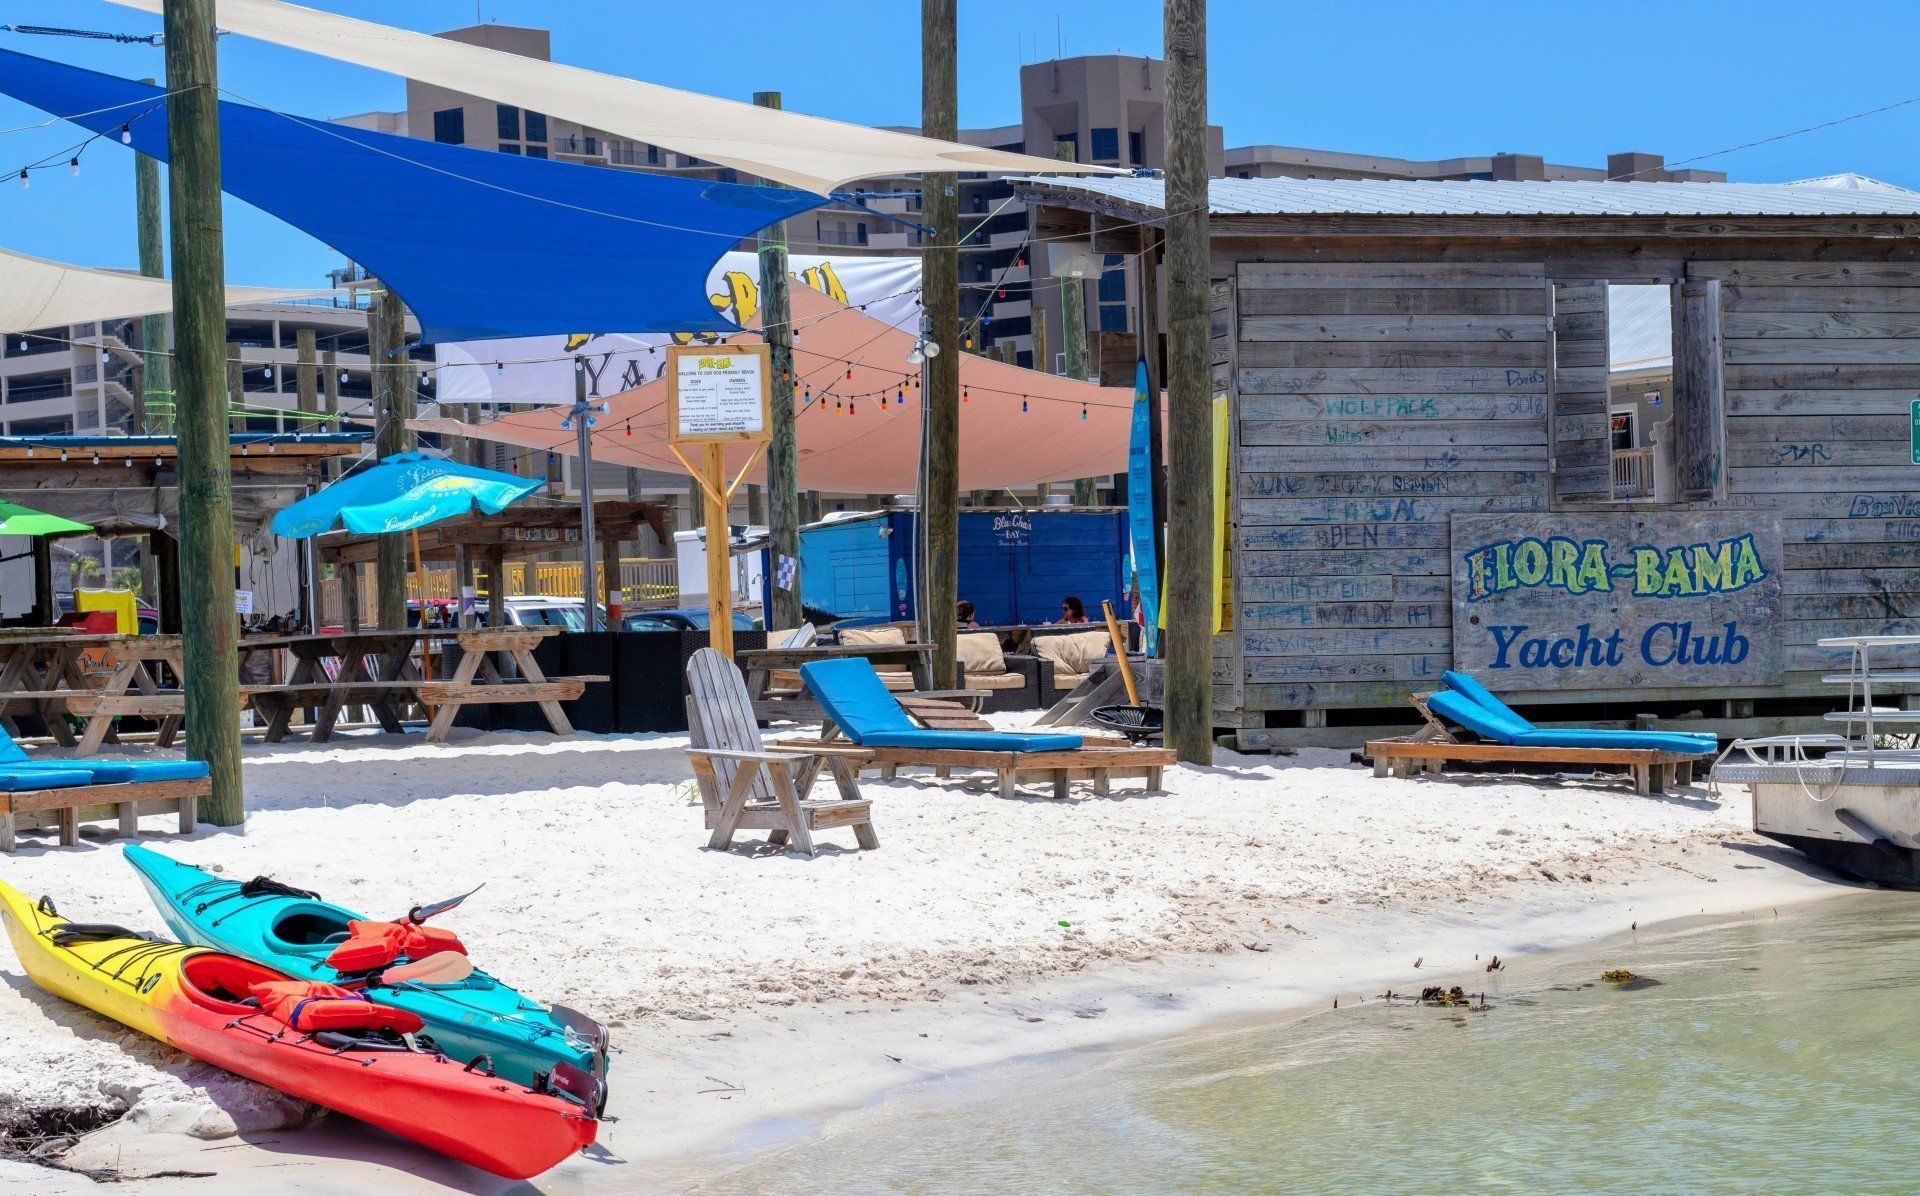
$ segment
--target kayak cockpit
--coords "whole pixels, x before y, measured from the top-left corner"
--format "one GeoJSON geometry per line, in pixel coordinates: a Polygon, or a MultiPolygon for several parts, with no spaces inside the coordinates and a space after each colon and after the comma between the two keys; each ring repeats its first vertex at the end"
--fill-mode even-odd
{"type": "Polygon", "coordinates": [[[226,954],[209,952],[189,956],[181,964],[181,987],[187,997],[200,1007],[240,1015],[255,1012],[254,1008],[244,1003],[250,999],[252,985],[286,979],[284,975],[272,969],[226,954]]]}
{"type": "Polygon", "coordinates": [[[305,902],[291,905],[276,913],[268,929],[268,934],[275,944],[284,950],[306,954],[325,954],[350,936],[349,917],[343,910],[325,904],[305,902]]]}

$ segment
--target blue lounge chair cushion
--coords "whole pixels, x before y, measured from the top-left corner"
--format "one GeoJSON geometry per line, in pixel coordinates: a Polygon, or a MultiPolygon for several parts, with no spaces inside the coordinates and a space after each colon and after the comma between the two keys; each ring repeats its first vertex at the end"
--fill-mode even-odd
{"type": "Polygon", "coordinates": [[[90,783],[102,784],[193,779],[202,779],[211,775],[206,762],[187,760],[120,760],[50,759],[21,761],[0,761],[0,770],[23,774],[51,771],[85,773],[91,778],[90,783]]]}
{"type": "Polygon", "coordinates": [[[1492,712],[1502,715],[1530,729],[1533,724],[1508,706],[1471,675],[1450,670],[1443,673],[1442,680],[1445,686],[1492,712]]]}
{"type": "Polygon", "coordinates": [[[89,786],[92,782],[91,774],[80,770],[28,769],[11,768],[0,772],[0,792],[16,792],[46,789],[89,786]]]}
{"type": "Polygon", "coordinates": [[[1708,754],[1718,750],[1718,739],[1709,733],[1647,732],[1617,729],[1572,729],[1542,730],[1506,705],[1469,674],[1447,670],[1442,679],[1448,688],[1525,729],[1512,742],[1524,746],[1611,747],[1670,751],[1692,754],[1708,754]],[[1525,738],[1528,733],[1549,737],[1536,743],[1525,738]]]}
{"type": "Polygon", "coordinates": [[[871,733],[861,742],[862,746],[1027,753],[1079,749],[1084,741],[1077,734],[915,729],[908,730],[871,733]]]}
{"type": "Polygon", "coordinates": [[[850,741],[860,746],[1018,752],[1078,749],[1084,741],[1078,735],[929,730],[915,726],[865,658],[848,657],[808,662],[800,666],[799,673],[811,693],[850,741]]]}
{"type": "Polygon", "coordinates": [[[1694,755],[1709,755],[1718,749],[1714,736],[1704,734],[1597,729],[1537,729],[1509,712],[1503,716],[1451,690],[1438,692],[1427,699],[1428,708],[1446,720],[1471,731],[1483,739],[1509,746],[1654,750],[1694,755]]]}
{"type": "Polygon", "coordinates": [[[33,759],[0,727],[0,770],[15,772],[30,770],[54,770],[62,772],[82,772],[91,779],[75,783],[123,783],[133,781],[155,781],[204,778],[210,775],[206,762],[185,760],[125,761],[101,761],[70,759],[33,759]]]}
{"type": "Polygon", "coordinates": [[[1519,736],[1535,732],[1533,727],[1510,712],[1504,714],[1483,706],[1460,693],[1450,690],[1433,693],[1427,700],[1428,709],[1458,726],[1463,727],[1486,740],[1505,745],[1513,745],[1519,736]]]}
{"type": "Polygon", "coordinates": [[[64,766],[90,772],[95,783],[108,784],[196,779],[202,779],[211,775],[206,762],[189,760],[121,761],[60,760],[46,762],[50,766],[64,766]]]}
{"type": "Polygon", "coordinates": [[[1653,750],[1694,755],[1710,755],[1719,749],[1713,736],[1688,733],[1602,729],[1537,729],[1517,736],[1512,743],[1519,746],[1653,750]]]}
{"type": "Polygon", "coordinates": [[[0,767],[20,763],[32,763],[31,759],[27,754],[11,737],[4,729],[0,727],[0,767]]]}

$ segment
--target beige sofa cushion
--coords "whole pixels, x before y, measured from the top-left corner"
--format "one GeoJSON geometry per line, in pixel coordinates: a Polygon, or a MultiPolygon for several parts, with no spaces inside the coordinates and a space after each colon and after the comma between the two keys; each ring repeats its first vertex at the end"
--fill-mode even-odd
{"type": "Polygon", "coordinates": [[[1003,652],[997,635],[990,632],[959,633],[956,637],[957,658],[964,668],[966,678],[970,684],[978,678],[1006,675],[1007,670],[1003,652]]]}
{"type": "MultiPolygon", "coordinates": [[[[893,646],[904,645],[907,641],[904,630],[896,625],[845,629],[838,634],[842,645],[856,646],[893,646]]],[[[876,672],[883,674],[910,674],[910,669],[904,665],[875,663],[876,672]]]]}
{"type": "Polygon", "coordinates": [[[1032,644],[1037,654],[1053,662],[1055,672],[1077,674],[1083,677],[1110,652],[1111,643],[1108,633],[1102,630],[1061,634],[1037,634],[1032,637],[1032,644]]]}
{"type": "Polygon", "coordinates": [[[1023,688],[1027,683],[1027,676],[1017,672],[1003,672],[995,674],[976,674],[969,668],[965,675],[965,687],[969,689],[994,690],[1009,690],[1023,688]]]}

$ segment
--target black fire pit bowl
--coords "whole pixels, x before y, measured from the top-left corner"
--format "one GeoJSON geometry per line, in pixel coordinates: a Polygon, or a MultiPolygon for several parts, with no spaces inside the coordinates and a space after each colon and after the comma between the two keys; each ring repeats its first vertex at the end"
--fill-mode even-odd
{"type": "Polygon", "coordinates": [[[1160,736],[1164,727],[1163,710],[1147,706],[1119,705],[1100,708],[1093,711],[1091,716],[1095,722],[1120,733],[1133,743],[1138,743],[1160,736]]]}

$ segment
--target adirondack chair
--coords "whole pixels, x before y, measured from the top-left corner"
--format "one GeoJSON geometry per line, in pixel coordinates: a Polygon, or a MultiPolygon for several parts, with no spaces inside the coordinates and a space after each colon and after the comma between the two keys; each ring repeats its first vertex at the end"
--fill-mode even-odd
{"type": "Polygon", "coordinates": [[[811,857],[817,854],[813,832],[850,825],[862,850],[879,847],[871,821],[871,803],[860,796],[855,768],[844,756],[789,749],[772,751],[764,744],[739,667],[716,649],[706,648],[695,652],[688,665],[688,719],[692,744],[688,753],[702,797],[710,849],[727,850],[737,830],[769,830],[769,842],[778,845],[791,841],[795,849],[811,857]],[[823,765],[832,771],[840,797],[816,800],[807,797],[823,765]]]}

